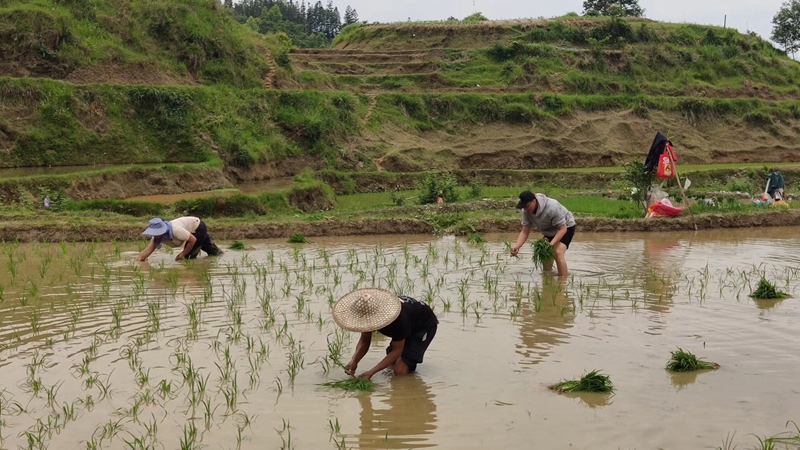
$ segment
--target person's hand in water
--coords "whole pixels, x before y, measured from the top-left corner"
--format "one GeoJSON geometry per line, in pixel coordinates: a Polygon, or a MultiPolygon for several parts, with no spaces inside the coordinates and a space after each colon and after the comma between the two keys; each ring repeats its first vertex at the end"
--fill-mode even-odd
{"type": "Polygon", "coordinates": [[[369,372],[365,372],[360,375],[359,374],[359,378],[364,378],[362,379],[370,380],[373,375],[374,375],[373,373],[368,371],[369,372]]]}
{"type": "Polygon", "coordinates": [[[354,375],[357,367],[357,364],[350,362],[344,368],[346,374],[352,376],[354,375]]]}

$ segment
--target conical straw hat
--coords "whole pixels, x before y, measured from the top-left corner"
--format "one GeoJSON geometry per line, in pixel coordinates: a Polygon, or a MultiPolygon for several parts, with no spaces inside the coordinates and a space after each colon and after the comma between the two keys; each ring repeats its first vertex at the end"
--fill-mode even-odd
{"type": "Polygon", "coordinates": [[[391,324],[400,314],[402,301],[396,295],[389,291],[377,288],[365,288],[348,293],[337,301],[333,308],[333,319],[341,327],[347,330],[357,332],[370,332],[379,330],[391,324]]]}

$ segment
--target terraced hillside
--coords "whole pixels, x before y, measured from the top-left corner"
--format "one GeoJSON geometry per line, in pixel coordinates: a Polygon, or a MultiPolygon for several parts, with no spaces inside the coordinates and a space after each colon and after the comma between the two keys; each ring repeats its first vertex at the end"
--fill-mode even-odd
{"type": "Polygon", "coordinates": [[[800,133],[800,66],[760,38],[714,27],[666,24],[643,20],[564,18],[550,20],[431,24],[353,25],[343,30],[331,49],[293,49],[282,35],[263,36],[237,22],[216,0],[109,1],[87,9],[84,4],[36,0],[0,0],[0,167],[160,163],[196,163],[216,168],[223,177],[250,179],[294,175],[306,169],[333,169],[346,172],[403,172],[436,169],[519,169],[611,166],[642,157],[657,130],[668,134],[685,163],[780,162],[800,160],[797,144],[800,133]]]}

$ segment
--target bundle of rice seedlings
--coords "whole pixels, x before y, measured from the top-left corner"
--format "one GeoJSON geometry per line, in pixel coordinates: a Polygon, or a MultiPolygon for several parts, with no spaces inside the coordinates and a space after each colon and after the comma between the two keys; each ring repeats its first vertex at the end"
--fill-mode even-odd
{"type": "Polygon", "coordinates": [[[326,386],[349,391],[359,391],[370,392],[374,390],[374,383],[370,380],[365,379],[361,378],[350,378],[348,379],[325,383],[323,383],[323,386],[326,386]]]}
{"type": "Polygon", "coordinates": [[[298,231],[292,234],[288,239],[288,243],[309,243],[308,239],[306,238],[302,232],[298,231]]]}
{"type": "Polygon", "coordinates": [[[549,389],[559,392],[569,393],[580,392],[610,393],[615,390],[609,377],[600,373],[599,371],[594,370],[582,376],[579,380],[568,380],[549,386],[549,389]]]}
{"type": "Polygon", "coordinates": [[[764,278],[762,278],[759,283],[757,289],[750,294],[750,297],[757,299],[780,299],[787,298],[788,294],[784,292],[778,290],[775,285],[771,283],[764,278]]]}
{"type": "Polygon", "coordinates": [[[249,247],[249,246],[242,241],[237,240],[232,243],[229,247],[230,249],[235,250],[245,250],[251,247],[249,247]]]}
{"type": "Polygon", "coordinates": [[[534,267],[543,267],[543,264],[553,260],[555,256],[555,248],[545,239],[543,238],[532,242],[533,250],[533,261],[534,267]]]}
{"type": "Polygon", "coordinates": [[[666,367],[667,370],[677,372],[688,372],[700,370],[713,370],[719,368],[719,365],[715,363],[704,361],[690,352],[679,349],[671,352],[671,358],[666,367]]]}
{"type": "Polygon", "coordinates": [[[473,233],[468,236],[467,242],[471,243],[478,244],[484,243],[486,242],[482,234],[480,233],[473,233]]]}

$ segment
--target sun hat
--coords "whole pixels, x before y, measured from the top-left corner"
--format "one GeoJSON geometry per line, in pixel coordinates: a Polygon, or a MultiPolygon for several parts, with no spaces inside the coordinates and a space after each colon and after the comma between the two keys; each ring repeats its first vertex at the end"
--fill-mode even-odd
{"type": "Polygon", "coordinates": [[[144,236],[153,237],[158,237],[168,233],[169,231],[169,227],[167,223],[160,218],[153,218],[150,219],[148,228],[142,233],[144,236]]]}
{"type": "Polygon", "coordinates": [[[356,332],[370,332],[379,330],[391,324],[400,314],[402,302],[398,296],[391,292],[380,288],[364,288],[346,294],[333,305],[333,319],[343,329],[356,332]]]}
{"type": "Polygon", "coordinates": [[[519,196],[519,202],[516,207],[516,209],[522,209],[532,201],[535,199],[535,195],[530,191],[523,191],[519,196]]]}

